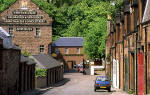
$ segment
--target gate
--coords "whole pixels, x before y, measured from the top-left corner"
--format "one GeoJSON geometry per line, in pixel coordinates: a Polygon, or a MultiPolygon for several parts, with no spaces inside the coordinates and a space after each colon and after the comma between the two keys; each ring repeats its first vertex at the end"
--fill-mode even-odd
{"type": "Polygon", "coordinates": [[[144,95],[144,70],[143,57],[143,53],[139,53],[138,56],[138,95],[144,95]]]}

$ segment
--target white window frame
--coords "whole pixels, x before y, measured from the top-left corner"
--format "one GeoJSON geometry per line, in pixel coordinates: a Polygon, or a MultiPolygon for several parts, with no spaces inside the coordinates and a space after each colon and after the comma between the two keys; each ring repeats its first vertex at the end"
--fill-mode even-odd
{"type": "Polygon", "coordinates": [[[65,48],[65,54],[69,54],[69,49],[67,48],[65,48]]]}
{"type": "Polygon", "coordinates": [[[36,28],[36,29],[35,33],[36,31],[35,35],[36,37],[40,37],[41,33],[40,28],[36,28]]]}
{"type": "Polygon", "coordinates": [[[45,49],[45,46],[44,45],[40,45],[39,47],[39,51],[40,53],[44,53],[45,49]]]}
{"type": "Polygon", "coordinates": [[[12,36],[14,35],[14,32],[13,34],[14,30],[13,28],[9,28],[8,31],[9,35],[12,36]]]}
{"type": "Polygon", "coordinates": [[[80,54],[80,48],[77,48],[76,51],[77,54],[80,54]]]}

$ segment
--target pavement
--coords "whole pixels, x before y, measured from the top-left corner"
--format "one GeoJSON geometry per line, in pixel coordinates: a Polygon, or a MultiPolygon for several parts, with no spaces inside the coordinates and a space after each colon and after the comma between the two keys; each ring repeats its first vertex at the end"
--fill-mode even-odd
{"type": "Polygon", "coordinates": [[[119,89],[112,88],[110,93],[106,90],[99,90],[95,92],[94,89],[94,81],[96,77],[97,76],[85,75],[81,74],[83,73],[65,73],[64,78],[64,80],[56,84],[52,87],[49,87],[41,89],[37,89],[32,91],[28,91],[20,95],[129,95],[129,94],[119,89]]]}
{"type": "Polygon", "coordinates": [[[131,95],[126,92],[120,89],[112,88],[111,87],[112,94],[110,95],[131,95]]]}

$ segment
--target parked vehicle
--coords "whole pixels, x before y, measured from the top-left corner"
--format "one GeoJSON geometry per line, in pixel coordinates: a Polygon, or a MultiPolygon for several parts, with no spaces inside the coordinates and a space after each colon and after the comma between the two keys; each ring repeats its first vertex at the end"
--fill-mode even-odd
{"type": "Polygon", "coordinates": [[[83,65],[79,65],[78,68],[78,72],[83,73],[83,65]]]}
{"type": "Polygon", "coordinates": [[[111,90],[111,81],[110,81],[108,76],[98,76],[95,81],[94,87],[94,91],[96,91],[98,89],[103,89],[108,90],[109,93],[111,90]]]}

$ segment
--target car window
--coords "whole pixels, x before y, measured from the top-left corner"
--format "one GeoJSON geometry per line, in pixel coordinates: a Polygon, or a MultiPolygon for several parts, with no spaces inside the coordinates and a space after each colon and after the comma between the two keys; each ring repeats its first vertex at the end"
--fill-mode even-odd
{"type": "Polygon", "coordinates": [[[95,80],[100,81],[108,81],[110,80],[106,77],[97,77],[97,79],[95,80]]]}

